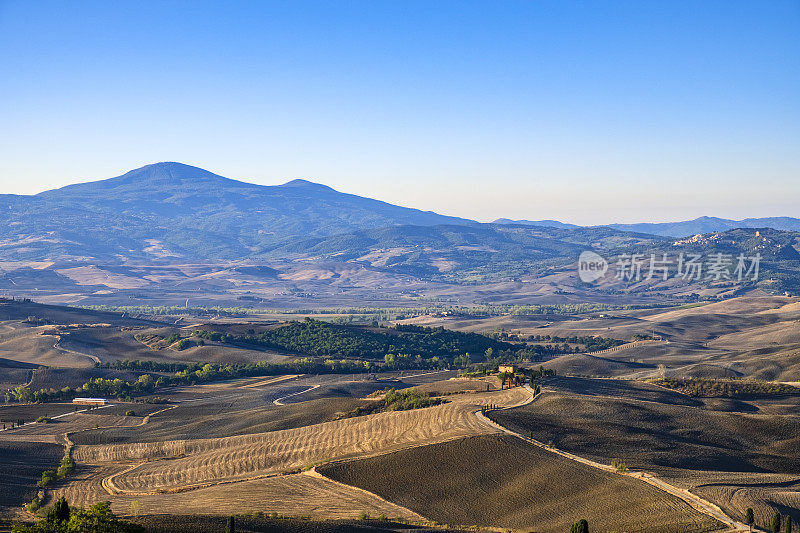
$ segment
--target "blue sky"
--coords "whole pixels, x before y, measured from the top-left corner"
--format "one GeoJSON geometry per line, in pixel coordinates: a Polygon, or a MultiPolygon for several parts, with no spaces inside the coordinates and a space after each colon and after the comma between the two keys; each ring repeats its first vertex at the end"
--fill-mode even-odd
{"type": "Polygon", "coordinates": [[[193,164],[230,177],[269,185],[303,177],[343,190],[400,204],[483,220],[501,217],[534,219],[553,218],[582,224],[686,219],[702,215],[730,217],[800,215],[800,5],[799,1],[461,2],[430,1],[252,2],[49,2],[0,0],[0,193],[33,193],[74,182],[111,177],[150,162],[169,160],[193,164]]]}

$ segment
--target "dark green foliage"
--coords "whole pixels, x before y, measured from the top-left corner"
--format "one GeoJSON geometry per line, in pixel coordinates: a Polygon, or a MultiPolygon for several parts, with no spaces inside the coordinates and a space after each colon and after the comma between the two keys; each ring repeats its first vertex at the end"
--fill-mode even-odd
{"type": "Polygon", "coordinates": [[[751,526],[754,524],[754,513],[753,509],[748,507],[746,510],[745,517],[745,523],[751,526]]]}
{"type": "Polygon", "coordinates": [[[226,342],[250,343],[269,348],[320,355],[365,359],[383,359],[383,364],[373,361],[300,358],[286,363],[257,362],[242,365],[158,362],[154,361],[117,361],[95,365],[99,368],[161,372],[175,372],[170,376],[160,376],[154,379],[150,374],[143,374],[135,381],[128,382],[121,379],[94,378],[75,389],[43,389],[25,393],[35,401],[68,401],[79,395],[124,398],[151,393],[160,387],[174,386],[244,377],[290,374],[358,373],[400,369],[433,369],[448,368],[448,360],[460,357],[467,361],[466,353],[500,354],[484,365],[483,372],[496,367],[499,362],[516,358],[522,346],[496,340],[476,333],[458,332],[439,327],[400,326],[375,330],[361,327],[337,325],[310,319],[300,322],[294,322],[262,333],[237,336],[204,330],[193,331],[193,338],[182,339],[176,343],[199,344],[205,339],[226,342]]]}
{"type": "Polygon", "coordinates": [[[784,529],[784,533],[792,533],[793,525],[792,521],[792,517],[787,515],[785,520],[784,529]]]}
{"type": "Polygon", "coordinates": [[[185,349],[204,344],[202,339],[197,340],[185,338],[176,342],[172,347],[180,351],[185,349]]]}
{"type": "Polygon", "coordinates": [[[773,515],[771,523],[771,527],[772,533],[780,533],[781,520],[782,518],[780,512],[776,510],[773,515]]]}
{"type": "MultiPolygon", "coordinates": [[[[405,389],[401,390],[389,389],[385,389],[383,399],[364,403],[343,416],[345,418],[368,415],[385,411],[407,411],[413,409],[420,409],[444,403],[443,399],[432,396],[432,393],[423,392],[416,389],[405,389]]],[[[372,394],[380,394],[380,390],[372,394]]]]}
{"type": "Polygon", "coordinates": [[[570,533],[589,533],[588,521],[586,519],[582,519],[575,523],[571,526],[570,533]]]}
{"type": "MultiPolygon", "coordinates": [[[[508,350],[516,348],[513,344],[495,340],[481,334],[458,332],[441,327],[429,328],[414,326],[405,326],[376,330],[353,326],[344,326],[307,318],[304,322],[293,322],[281,327],[266,331],[254,336],[236,337],[227,336],[234,341],[255,343],[269,348],[308,355],[374,359],[382,359],[387,354],[400,353],[427,358],[446,356],[450,358],[466,353],[483,353],[489,348],[496,350],[508,350]]],[[[197,331],[194,335],[211,337],[214,333],[197,331]]]]}
{"type": "Polygon", "coordinates": [[[422,408],[437,405],[443,402],[441,399],[432,397],[427,393],[422,392],[414,388],[401,390],[396,390],[392,388],[387,391],[384,399],[385,403],[385,409],[389,411],[398,411],[422,408]]]}
{"type": "Polygon", "coordinates": [[[54,401],[68,401],[78,396],[92,396],[125,398],[141,394],[148,394],[162,387],[183,385],[245,377],[250,377],[291,374],[337,374],[360,373],[377,370],[372,362],[335,360],[314,361],[310,358],[301,358],[287,363],[275,363],[259,362],[240,365],[190,363],[165,363],[150,361],[117,361],[96,366],[100,368],[125,369],[145,369],[165,372],[176,371],[172,376],[161,376],[156,379],[147,374],[142,375],[135,381],[125,381],[118,379],[95,378],[74,389],[68,387],[60,390],[50,389],[41,389],[33,394],[37,402],[54,401]]]}
{"type": "Polygon", "coordinates": [[[56,473],[58,478],[60,479],[65,477],[74,470],[76,462],[72,458],[67,455],[65,455],[62,459],[56,473]]]}
{"type": "Polygon", "coordinates": [[[234,516],[229,516],[226,523],[226,533],[235,533],[235,520],[234,516]]]}
{"type": "Polygon", "coordinates": [[[85,510],[79,509],[70,509],[66,501],[56,510],[63,498],[62,497],[48,513],[47,517],[29,526],[18,524],[13,527],[12,533],[71,533],[75,532],[96,533],[145,533],[145,529],[138,525],[117,519],[111,511],[109,502],[98,502],[85,510]]]}
{"type": "Polygon", "coordinates": [[[58,479],[56,471],[52,470],[47,470],[42,473],[41,481],[36,482],[38,487],[43,488],[49,485],[53,482],[58,479]]]}
{"type": "Polygon", "coordinates": [[[694,378],[663,378],[652,382],[662,386],[680,391],[691,396],[700,397],[719,397],[734,398],[760,396],[771,396],[800,395],[800,388],[780,383],[772,382],[694,378]]]}
{"type": "MultiPolygon", "coordinates": [[[[440,398],[436,398],[430,393],[426,393],[413,388],[409,389],[397,390],[391,388],[383,391],[384,395],[383,399],[370,402],[366,402],[362,405],[344,415],[345,418],[367,415],[387,411],[399,411],[417,409],[438,405],[445,402],[440,398]]],[[[379,391],[372,394],[379,394],[379,391]]]]}
{"type": "Polygon", "coordinates": [[[65,498],[62,495],[54,504],[47,515],[47,520],[51,522],[59,522],[69,520],[70,514],[70,508],[65,498]]]}

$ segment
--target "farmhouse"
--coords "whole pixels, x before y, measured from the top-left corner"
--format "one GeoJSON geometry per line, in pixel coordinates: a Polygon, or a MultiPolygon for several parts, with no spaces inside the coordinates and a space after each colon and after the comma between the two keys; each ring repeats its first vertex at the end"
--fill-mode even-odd
{"type": "Polygon", "coordinates": [[[515,365],[499,365],[498,370],[498,372],[503,373],[516,373],[517,369],[515,365]]]}
{"type": "Polygon", "coordinates": [[[103,406],[108,404],[108,400],[101,398],[75,398],[72,403],[76,405],[84,405],[99,406],[103,406]]]}

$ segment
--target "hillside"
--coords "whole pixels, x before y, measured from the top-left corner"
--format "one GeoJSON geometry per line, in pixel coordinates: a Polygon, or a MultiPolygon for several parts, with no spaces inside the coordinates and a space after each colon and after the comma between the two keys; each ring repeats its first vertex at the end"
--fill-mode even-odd
{"type": "Polygon", "coordinates": [[[170,162],[148,165],[112,179],[71,185],[32,196],[0,195],[1,238],[5,241],[6,259],[50,259],[68,257],[110,258],[116,254],[132,259],[187,258],[234,258],[290,241],[293,237],[344,233],[359,229],[401,225],[468,224],[473,221],[398,206],[333,190],[329,187],[303,180],[294,180],[279,186],[262,186],[226,178],[193,166],[170,162]]]}

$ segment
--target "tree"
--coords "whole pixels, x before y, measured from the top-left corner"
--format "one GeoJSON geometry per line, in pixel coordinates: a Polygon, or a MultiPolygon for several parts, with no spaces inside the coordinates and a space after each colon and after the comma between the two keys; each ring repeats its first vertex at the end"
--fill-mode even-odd
{"type": "Polygon", "coordinates": [[[570,533],[589,533],[588,521],[586,519],[582,519],[577,522],[573,524],[571,528],[570,533]]]}
{"type": "Polygon", "coordinates": [[[65,498],[62,495],[55,503],[48,513],[47,520],[51,522],[61,522],[69,520],[70,516],[70,508],[65,498]]]}
{"type": "Polygon", "coordinates": [[[780,512],[776,511],[775,511],[772,518],[771,528],[773,533],[780,533],[781,520],[781,516],[780,512]]]}
{"type": "Polygon", "coordinates": [[[745,518],[746,522],[750,528],[751,533],[752,531],[752,527],[754,523],[754,514],[753,509],[748,507],[745,514],[746,514],[745,518]]]}
{"type": "Polygon", "coordinates": [[[792,520],[791,516],[787,515],[786,518],[785,522],[784,533],[792,533],[792,520]]]}
{"type": "Polygon", "coordinates": [[[33,401],[33,393],[29,387],[23,386],[19,386],[14,388],[12,392],[16,400],[17,401],[23,403],[29,403],[33,401]]]}
{"type": "Polygon", "coordinates": [[[138,516],[141,510],[141,504],[139,500],[132,500],[130,503],[129,510],[130,514],[135,517],[139,517],[138,516]]]}
{"type": "Polygon", "coordinates": [[[229,516],[227,520],[226,527],[226,533],[235,533],[235,521],[234,516],[229,516]]]}
{"type": "Polygon", "coordinates": [[[76,532],[111,533],[145,533],[145,529],[138,525],[117,519],[111,511],[109,502],[99,502],[89,507],[85,510],[79,509],[69,509],[65,500],[61,498],[64,502],[60,512],[68,509],[69,514],[67,520],[52,520],[50,515],[55,513],[56,506],[52,509],[46,518],[28,526],[20,524],[15,524],[12,529],[12,533],[53,533],[76,532]]]}
{"type": "Polygon", "coordinates": [[[504,389],[506,382],[509,380],[510,374],[505,372],[498,373],[498,377],[501,381],[501,390],[504,389]]]}

